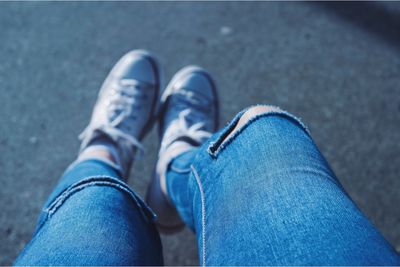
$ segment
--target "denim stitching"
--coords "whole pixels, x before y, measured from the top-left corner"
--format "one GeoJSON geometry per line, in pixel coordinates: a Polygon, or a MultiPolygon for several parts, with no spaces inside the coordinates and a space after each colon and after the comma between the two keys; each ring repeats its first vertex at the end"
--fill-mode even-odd
{"type": "Polygon", "coordinates": [[[205,239],[206,235],[206,221],[205,216],[206,218],[205,200],[205,196],[203,187],[198,173],[192,164],[191,168],[196,179],[196,181],[200,191],[201,201],[202,220],[201,225],[202,223],[202,266],[206,266],[206,243],[205,239]]]}
{"type": "Polygon", "coordinates": [[[172,164],[171,166],[170,164],[170,169],[175,172],[178,173],[183,174],[188,173],[192,170],[189,168],[181,168],[177,167],[172,164]]]}
{"type": "Polygon", "coordinates": [[[156,216],[149,207],[143,205],[139,200],[138,196],[132,191],[123,183],[115,178],[108,176],[90,176],[72,185],[68,188],[56,198],[48,208],[43,211],[48,214],[42,225],[51,218],[51,217],[64,203],[67,199],[77,192],[89,186],[110,186],[115,188],[121,190],[126,193],[132,198],[134,202],[139,208],[139,210],[145,219],[146,220],[150,218],[153,222],[156,218],[156,216]]]}
{"type": "MultiPolygon", "coordinates": [[[[300,119],[285,111],[268,111],[253,117],[249,120],[242,127],[237,130],[226,140],[225,139],[232,131],[232,130],[236,125],[241,116],[249,109],[246,109],[238,114],[231,123],[229,123],[225,130],[220,136],[217,141],[211,142],[207,150],[211,157],[217,158],[220,152],[225,148],[242,132],[252,123],[260,118],[269,116],[274,115],[282,116],[290,119],[299,124],[302,129],[310,136],[310,133],[308,129],[302,122],[300,119]]],[[[261,105],[256,105],[259,106],[261,105]]]]}

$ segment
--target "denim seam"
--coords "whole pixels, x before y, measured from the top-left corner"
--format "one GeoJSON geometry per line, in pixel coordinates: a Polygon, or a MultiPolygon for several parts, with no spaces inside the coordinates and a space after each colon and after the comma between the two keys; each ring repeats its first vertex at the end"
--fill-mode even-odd
{"type": "Polygon", "coordinates": [[[202,266],[206,266],[206,243],[205,239],[206,235],[206,217],[205,198],[204,189],[201,182],[200,177],[197,171],[194,167],[195,166],[191,165],[191,168],[194,175],[200,192],[201,202],[201,207],[202,217],[201,221],[202,231],[202,266]]]}
{"type": "Polygon", "coordinates": [[[69,198],[76,193],[90,186],[110,186],[127,193],[138,207],[143,217],[147,222],[149,219],[153,221],[156,219],[156,216],[149,207],[145,206],[138,196],[125,184],[117,179],[110,176],[90,176],[72,185],[62,192],[44,211],[47,215],[45,220],[43,222],[38,228],[41,228],[42,225],[49,220],[52,216],[65,202],[69,198]]]}
{"type": "Polygon", "coordinates": [[[181,168],[177,167],[172,164],[170,166],[170,170],[175,172],[178,173],[183,174],[190,173],[191,169],[192,168],[181,168]]]}
{"type": "Polygon", "coordinates": [[[236,125],[241,116],[246,110],[238,114],[238,116],[231,122],[220,136],[215,142],[211,142],[207,150],[207,151],[212,158],[217,158],[220,152],[224,149],[242,132],[251,124],[257,120],[263,117],[267,117],[269,116],[276,115],[291,119],[295,122],[310,136],[310,133],[307,127],[302,123],[300,119],[296,117],[285,111],[268,111],[253,117],[246,122],[246,124],[241,127],[237,130],[226,140],[225,139],[232,131],[232,130],[236,125]]]}

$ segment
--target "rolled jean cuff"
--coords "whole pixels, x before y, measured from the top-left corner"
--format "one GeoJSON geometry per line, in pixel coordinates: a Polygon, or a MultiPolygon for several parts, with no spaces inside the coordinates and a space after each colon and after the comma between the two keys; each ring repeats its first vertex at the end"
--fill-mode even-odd
{"type": "Polygon", "coordinates": [[[219,153],[228,145],[245,129],[251,124],[257,120],[264,117],[273,116],[280,116],[285,118],[293,122],[297,125],[310,137],[310,133],[308,129],[298,117],[296,117],[288,112],[280,109],[279,107],[267,105],[255,105],[250,107],[243,110],[236,115],[233,120],[230,121],[218,135],[215,140],[210,142],[207,150],[210,156],[217,159],[219,153]],[[272,108],[271,110],[257,115],[248,120],[246,123],[232,134],[231,134],[238,122],[245,112],[254,107],[258,107],[259,106],[264,106],[272,108]]]}
{"type": "Polygon", "coordinates": [[[74,168],[79,164],[86,161],[97,161],[110,167],[116,172],[121,179],[127,179],[127,177],[124,177],[123,174],[121,167],[114,163],[110,160],[107,160],[103,158],[93,157],[87,157],[89,158],[79,159],[79,158],[73,162],[69,165],[65,172],[66,173],[73,169],[74,168]]]}
{"type": "Polygon", "coordinates": [[[38,230],[49,220],[66,201],[76,193],[88,187],[93,186],[103,186],[112,187],[120,191],[130,197],[133,202],[138,208],[143,218],[147,222],[152,222],[156,220],[156,216],[154,212],[149,208],[139,196],[131,190],[127,184],[120,180],[116,178],[109,176],[91,176],[83,179],[73,184],[67,188],[54,199],[42,212],[44,215],[44,217],[37,229],[38,230]]]}
{"type": "MultiPolygon", "coordinates": [[[[161,155],[159,157],[156,167],[156,173],[160,178],[160,186],[162,191],[166,193],[167,191],[166,179],[167,175],[168,169],[173,160],[178,157],[184,153],[194,149],[196,148],[191,145],[187,144],[188,143],[178,141],[167,148],[167,150],[161,155]]],[[[169,197],[167,196],[168,200],[170,201],[169,197]]]]}

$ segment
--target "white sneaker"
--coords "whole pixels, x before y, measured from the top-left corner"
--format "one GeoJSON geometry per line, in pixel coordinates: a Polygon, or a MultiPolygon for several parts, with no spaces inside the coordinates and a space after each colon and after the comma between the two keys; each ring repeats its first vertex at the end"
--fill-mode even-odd
{"type": "Polygon", "coordinates": [[[100,90],[97,101],[95,105],[90,123],[80,136],[82,142],[80,151],[81,152],[100,141],[111,142],[117,150],[114,157],[124,177],[128,177],[130,168],[137,150],[143,151],[143,147],[140,142],[143,137],[149,132],[157,116],[159,106],[160,88],[160,68],[155,58],[145,51],[139,50],[135,50],[128,53],[121,58],[113,68],[104,82],[100,90]]]}
{"type": "Polygon", "coordinates": [[[164,233],[173,233],[182,229],[184,225],[169,198],[167,193],[166,182],[166,172],[171,161],[178,156],[185,152],[201,145],[217,130],[219,113],[218,100],[215,83],[208,72],[201,68],[196,66],[189,66],[179,71],[173,78],[167,87],[161,99],[162,109],[160,117],[160,129],[161,145],[155,174],[149,187],[146,199],[149,205],[155,212],[158,218],[157,225],[160,231],[164,233]]]}

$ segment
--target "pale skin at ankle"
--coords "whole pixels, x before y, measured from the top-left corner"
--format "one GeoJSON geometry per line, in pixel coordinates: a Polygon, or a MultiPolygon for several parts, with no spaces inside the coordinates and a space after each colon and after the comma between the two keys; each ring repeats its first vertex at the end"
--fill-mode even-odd
{"type": "Polygon", "coordinates": [[[114,158],[107,148],[96,148],[88,151],[88,150],[81,152],[83,153],[79,155],[79,159],[83,160],[92,158],[103,159],[106,161],[110,161],[115,164],[117,164],[114,158]]]}

